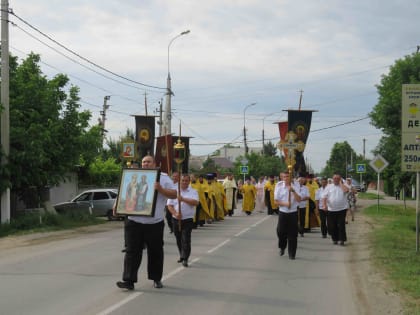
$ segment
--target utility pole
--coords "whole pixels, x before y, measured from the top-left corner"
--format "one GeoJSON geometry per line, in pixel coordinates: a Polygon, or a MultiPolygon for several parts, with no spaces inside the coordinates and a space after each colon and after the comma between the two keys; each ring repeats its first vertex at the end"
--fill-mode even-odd
{"type": "Polygon", "coordinates": [[[102,117],[98,119],[99,125],[101,126],[102,140],[103,142],[105,138],[105,134],[107,131],[105,128],[106,115],[106,111],[109,107],[111,105],[107,105],[107,101],[110,100],[110,96],[105,96],[104,98],[103,109],[100,113],[102,117]]]}
{"type": "Polygon", "coordinates": [[[363,142],[363,158],[365,161],[365,146],[366,140],[364,137],[363,142]]]}
{"type": "Polygon", "coordinates": [[[145,92],[144,95],[145,112],[145,115],[148,116],[147,103],[147,92],[145,92]]]}
{"type": "Polygon", "coordinates": [[[162,98],[159,102],[159,109],[157,110],[159,113],[159,119],[157,123],[159,126],[159,136],[163,136],[162,127],[163,122],[162,119],[162,108],[163,100],[162,98]]]}
{"type": "MultiPolygon", "coordinates": [[[[2,166],[3,165],[7,164],[7,160],[10,152],[10,128],[9,105],[9,23],[9,5],[8,0],[1,0],[1,103],[3,107],[1,114],[1,146],[3,150],[4,156],[1,161],[2,166]]],[[[2,224],[10,221],[10,190],[8,187],[1,195],[1,211],[0,215],[2,224]]]]}

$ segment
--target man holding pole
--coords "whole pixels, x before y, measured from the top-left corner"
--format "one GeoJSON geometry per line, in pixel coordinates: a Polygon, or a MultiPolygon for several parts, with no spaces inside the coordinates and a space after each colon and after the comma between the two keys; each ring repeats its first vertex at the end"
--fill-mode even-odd
{"type": "MultiPolygon", "coordinates": [[[[147,270],[149,279],[154,281],[154,287],[159,289],[163,287],[162,282],[164,254],[163,249],[164,210],[167,198],[176,198],[177,194],[172,182],[168,175],[161,173],[159,181],[154,183],[154,189],[158,192],[157,197],[155,213],[153,217],[128,216],[126,224],[124,226],[126,241],[126,251],[124,259],[124,268],[122,278],[123,281],[119,281],[115,284],[121,289],[134,290],[134,285],[137,281],[138,272],[142,259],[144,244],[147,248],[148,263],[147,270]]],[[[142,169],[155,169],[156,165],[154,157],[147,155],[142,159],[142,169]]]]}
{"type": "Polygon", "coordinates": [[[175,199],[168,199],[167,204],[168,209],[172,215],[174,232],[180,257],[177,263],[182,263],[184,267],[188,267],[188,261],[191,251],[191,234],[194,224],[195,209],[199,202],[199,197],[197,191],[190,186],[190,176],[186,174],[181,176],[180,187],[177,198],[175,199]]]}
{"type": "Polygon", "coordinates": [[[277,227],[278,245],[280,249],[280,256],[284,255],[286,247],[288,248],[289,259],[295,260],[297,247],[298,225],[298,216],[297,212],[298,204],[302,199],[291,183],[291,177],[289,171],[282,174],[284,182],[280,182],[276,184],[274,195],[275,202],[279,207],[279,215],[277,227]]]}

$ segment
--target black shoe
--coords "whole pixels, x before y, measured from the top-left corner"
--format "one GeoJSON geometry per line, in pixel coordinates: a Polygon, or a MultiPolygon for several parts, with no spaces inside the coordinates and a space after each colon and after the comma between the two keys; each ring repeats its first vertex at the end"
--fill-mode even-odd
{"type": "Polygon", "coordinates": [[[341,246],[345,246],[344,241],[341,241],[340,244],[341,246]]]}
{"type": "Polygon", "coordinates": [[[128,250],[125,248],[122,250],[120,251],[123,253],[124,253],[128,250]]]}
{"type": "Polygon", "coordinates": [[[163,285],[161,281],[154,281],[154,288],[159,288],[157,289],[163,288],[163,285]]]}
{"type": "Polygon", "coordinates": [[[177,261],[177,263],[182,263],[183,262],[183,258],[179,258],[177,261]]]}
{"type": "Polygon", "coordinates": [[[290,261],[291,260],[295,260],[295,256],[289,256],[290,261]]]}
{"type": "Polygon", "coordinates": [[[323,235],[322,238],[327,238],[327,235],[323,235]]]}
{"type": "Polygon", "coordinates": [[[122,281],[118,281],[116,284],[117,286],[118,287],[122,289],[130,290],[134,290],[134,284],[131,282],[122,281]]]}
{"type": "Polygon", "coordinates": [[[284,249],[280,249],[280,256],[283,256],[285,254],[285,250],[284,249]]]}
{"type": "Polygon", "coordinates": [[[336,245],[339,243],[337,241],[333,241],[333,244],[336,245]]]}
{"type": "Polygon", "coordinates": [[[182,265],[185,267],[188,267],[188,263],[186,259],[182,261],[182,265]]]}

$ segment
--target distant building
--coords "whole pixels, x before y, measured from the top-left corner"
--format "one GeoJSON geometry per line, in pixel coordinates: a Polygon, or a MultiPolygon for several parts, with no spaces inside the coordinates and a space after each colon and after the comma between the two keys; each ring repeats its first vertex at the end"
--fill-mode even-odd
{"type": "MultiPolygon", "coordinates": [[[[222,147],[215,151],[220,154],[216,155],[190,156],[189,165],[190,169],[194,169],[198,170],[202,168],[203,163],[207,158],[211,158],[217,166],[224,168],[233,168],[233,164],[234,164],[237,158],[245,155],[244,148],[240,147],[222,147]]],[[[258,154],[261,153],[261,148],[253,148],[249,147],[249,153],[253,152],[258,154]]]]}

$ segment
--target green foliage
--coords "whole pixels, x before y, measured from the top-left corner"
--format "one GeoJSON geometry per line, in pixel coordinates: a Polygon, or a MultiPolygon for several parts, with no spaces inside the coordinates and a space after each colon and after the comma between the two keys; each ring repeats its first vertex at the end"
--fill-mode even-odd
{"type": "Polygon", "coordinates": [[[346,140],[343,142],[335,143],[331,151],[330,157],[326,165],[322,172],[322,176],[330,177],[331,178],[335,172],[339,172],[343,176],[352,177],[358,179],[359,175],[356,171],[356,164],[365,164],[367,172],[363,174],[363,180],[367,182],[371,181],[375,178],[375,174],[373,170],[369,167],[369,162],[366,160],[364,160],[362,155],[357,155],[353,148],[349,144],[346,140]]]}
{"type": "Polygon", "coordinates": [[[65,229],[95,224],[100,224],[106,221],[97,218],[84,211],[70,211],[63,215],[59,215],[51,213],[43,213],[40,217],[39,213],[34,213],[30,212],[24,213],[13,219],[8,223],[0,224],[0,237],[16,234],[22,234],[40,231],[47,231],[65,229]]]}
{"type": "Polygon", "coordinates": [[[277,155],[277,149],[275,145],[270,141],[268,143],[264,144],[263,151],[263,155],[269,156],[273,156],[273,157],[277,155]]]}
{"type": "MultiPolygon", "coordinates": [[[[280,171],[285,170],[286,166],[280,157],[277,156],[261,155],[252,152],[246,156],[247,161],[248,159],[249,176],[253,176],[255,178],[262,176],[279,175],[280,171]]],[[[235,165],[234,170],[234,174],[236,178],[241,178],[243,175],[239,173],[242,158],[244,157],[241,156],[237,158],[234,164],[235,165]]]]}
{"type": "Polygon", "coordinates": [[[409,207],[406,211],[403,206],[389,205],[381,205],[378,212],[376,206],[371,206],[365,209],[363,213],[366,213],[375,220],[375,227],[371,233],[373,256],[375,263],[385,270],[401,295],[406,297],[406,301],[409,301],[407,313],[412,314],[418,314],[420,311],[420,283],[417,278],[420,273],[420,257],[415,250],[416,239],[415,226],[415,209],[409,207]]]}
{"type": "Polygon", "coordinates": [[[109,158],[104,161],[98,156],[91,165],[90,163],[88,172],[91,183],[95,183],[95,184],[100,186],[107,187],[117,186],[120,178],[121,170],[121,166],[117,164],[114,158],[109,158]]]}
{"type": "Polygon", "coordinates": [[[90,164],[101,151],[102,139],[98,127],[89,128],[89,122],[91,115],[89,111],[80,111],[79,89],[74,86],[68,86],[69,78],[61,73],[50,79],[43,74],[39,66],[40,56],[32,53],[19,64],[16,57],[10,57],[10,152],[8,164],[0,169],[0,188],[2,192],[8,186],[21,197],[29,189],[40,192],[46,187],[58,184],[62,180],[82,162],[82,166],[90,164]],[[9,175],[13,173],[13,178],[9,175]]]}
{"type": "Polygon", "coordinates": [[[370,114],[371,122],[376,128],[381,129],[384,134],[374,153],[379,153],[391,164],[383,171],[383,178],[389,181],[387,193],[392,193],[395,187],[408,186],[415,181],[415,173],[407,173],[405,174],[401,172],[401,120],[402,98],[402,84],[416,84],[420,83],[420,53],[415,53],[398,60],[391,66],[388,74],[382,76],[381,82],[377,86],[379,97],[378,102],[375,106],[370,114]]]}
{"type": "Polygon", "coordinates": [[[39,66],[40,56],[32,53],[19,64],[14,56],[10,60],[10,151],[8,169],[1,168],[0,189],[10,187],[21,196],[25,190],[34,187],[39,193],[45,187],[57,184],[83,160],[87,165],[99,154],[102,144],[100,134],[97,127],[89,128],[90,111],[80,111],[79,89],[74,86],[68,87],[69,80],[66,75],[60,74],[49,80],[41,71],[39,66]],[[11,180],[8,174],[14,174],[11,180]]]}

